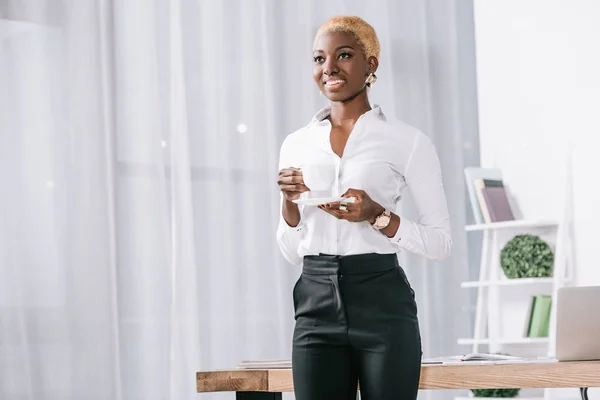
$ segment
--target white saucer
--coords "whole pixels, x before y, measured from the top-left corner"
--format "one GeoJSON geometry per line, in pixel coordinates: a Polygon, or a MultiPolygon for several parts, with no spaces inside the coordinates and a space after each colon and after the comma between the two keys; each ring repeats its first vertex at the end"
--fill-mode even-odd
{"type": "Polygon", "coordinates": [[[341,197],[324,197],[322,198],[313,198],[301,199],[293,200],[293,202],[299,205],[311,206],[315,206],[328,203],[335,202],[339,202],[343,201],[347,203],[354,203],[356,198],[352,197],[347,198],[341,197]]]}

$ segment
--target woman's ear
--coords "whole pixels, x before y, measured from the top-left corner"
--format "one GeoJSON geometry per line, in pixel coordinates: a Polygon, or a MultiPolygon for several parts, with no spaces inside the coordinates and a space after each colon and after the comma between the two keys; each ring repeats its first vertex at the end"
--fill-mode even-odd
{"type": "Polygon", "coordinates": [[[372,56],[367,60],[368,62],[368,66],[367,75],[371,73],[375,73],[377,71],[378,67],[378,60],[376,57],[372,56]]]}

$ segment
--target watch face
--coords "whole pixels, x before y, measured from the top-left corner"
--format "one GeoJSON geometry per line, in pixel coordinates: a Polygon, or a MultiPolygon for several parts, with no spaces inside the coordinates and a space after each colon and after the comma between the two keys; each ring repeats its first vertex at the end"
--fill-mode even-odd
{"type": "Polygon", "coordinates": [[[379,228],[384,228],[389,224],[390,218],[390,217],[386,215],[383,215],[378,218],[377,219],[375,225],[379,228]]]}

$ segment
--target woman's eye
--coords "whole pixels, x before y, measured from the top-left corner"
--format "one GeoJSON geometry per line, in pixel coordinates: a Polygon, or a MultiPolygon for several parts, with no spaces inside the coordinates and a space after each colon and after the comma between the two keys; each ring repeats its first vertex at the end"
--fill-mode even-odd
{"type": "Polygon", "coordinates": [[[322,63],[324,60],[325,59],[321,56],[318,56],[314,57],[314,62],[318,63],[322,63]]]}
{"type": "Polygon", "coordinates": [[[352,56],[348,53],[341,53],[338,58],[343,59],[349,58],[352,56]]]}

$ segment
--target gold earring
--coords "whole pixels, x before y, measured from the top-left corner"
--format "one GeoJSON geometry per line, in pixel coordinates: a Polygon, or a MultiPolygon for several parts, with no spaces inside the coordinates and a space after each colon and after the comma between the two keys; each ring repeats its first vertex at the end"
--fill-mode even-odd
{"type": "Polygon", "coordinates": [[[376,82],[377,78],[375,74],[374,73],[370,73],[366,79],[365,81],[366,85],[370,88],[376,82]]]}

